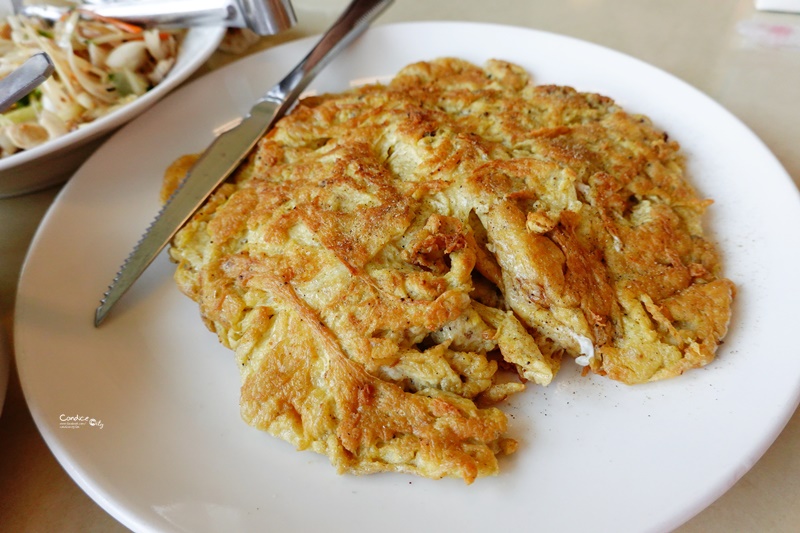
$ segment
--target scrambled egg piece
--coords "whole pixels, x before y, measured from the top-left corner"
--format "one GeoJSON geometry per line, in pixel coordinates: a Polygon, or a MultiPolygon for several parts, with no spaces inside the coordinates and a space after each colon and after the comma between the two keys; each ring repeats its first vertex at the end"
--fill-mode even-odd
{"type": "MultiPolygon", "coordinates": [[[[627,114],[608,98],[555,86],[535,86],[520,67],[495,59],[482,68],[458,59],[446,58],[407,66],[387,85],[369,85],[338,94],[307,98],[267,134],[232,179],[224,183],[172,241],[178,286],[199,305],[206,324],[235,353],[242,374],[241,411],[244,421],[298,446],[327,455],[340,472],[403,471],[430,477],[456,476],[468,481],[498,472],[497,456],[515,451],[517,443],[506,436],[507,417],[494,405],[530,384],[549,385],[567,354],[592,371],[631,384],[670,377],[710,362],[728,326],[734,285],[719,275],[719,260],[712,244],[703,238],[700,219],[706,205],[685,182],[679,147],[645,117],[627,114]],[[518,379],[509,379],[503,369],[513,369],[518,379]]],[[[167,193],[193,162],[184,157],[167,172],[167,193]]]]}

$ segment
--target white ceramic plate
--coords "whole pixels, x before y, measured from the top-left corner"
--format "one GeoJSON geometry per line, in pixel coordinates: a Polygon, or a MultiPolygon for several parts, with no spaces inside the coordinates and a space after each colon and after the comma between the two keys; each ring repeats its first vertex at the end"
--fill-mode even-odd
{"type": "Polygon", "coordinates": [[[162,254],[99,330],[91,322],[100,295],[158,208],[157,194],[163,169],[178,155],[202,150],[212,138],[212,131],[247,111],[250,103],[303,56],[313,41],[299,41],[258,54],[205,77],[171,95],[115,135],[80,170],[57,199],[36,237],[23,271],[17,303],[15,340],[22,385],[37,425],[57,458],[83,489],[117,519],[135,530],[192,531],[499,531],[514,528],[548,531],[665,531],[679,525],[717,498],[750,468],[778,435],[797,405],[800,376],[794,305],[800,299],[798,234],[800,208],[797,191],[776,159],[749,130],[712,100],[668,74],[619,53],[565,37],[510,27],[455,23],[418,23],[378,27],[370,31],[325,70],[312,89],[337,91],[364,80],[390,76],[407,63],[451,54],[480,63],[493,56],[526,66],[539,82],[558,83],[611,95],[629,111],[646,113],[685,147],[690,176],[702,194],[715,198],[707,222],[724,253],[727,274],[740,285],[732,328],[715,363],[674,380],[632,387],[595,377],[581,378],[576,365],[568,364],[549,388],[532,387],[509,404],[510,434],[522,443],[518,452],[502,461],[502,474],[465,486],[460,480],[431,480],[392,474],[358,477],[337,475],[324,456],[297,452],[288,444],[246,426],[238,416],[239,377],[232,356],[201,323],[195,304],[179,293],[171,279],[173,268],[162,254]]]}
{"type": "MultiPolygon", "coordinates": [[[[161,83],[136,100],[66,135],[26,151],[21,152],[0,160],[0,197],[12,196],[41,189],[64,181],[75,171],[109,134],[150,107],[183,82],[203,64],[215,50],[224,35],[224,28],[219,27],[189,29],[181,46],[175,65],[161,83]]],[[[9,0],[0,0],[0,20],[12,12],[9,0]]]]}

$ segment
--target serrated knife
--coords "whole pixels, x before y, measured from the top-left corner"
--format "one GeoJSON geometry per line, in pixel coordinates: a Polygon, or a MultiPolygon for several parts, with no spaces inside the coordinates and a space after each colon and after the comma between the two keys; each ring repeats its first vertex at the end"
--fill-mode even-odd
{"type": "Polygon", "coordinates": [[[191,217],[216,188],[235,170],[259,140],[291,107],[302,92],[325,65],[359,35],[391,4],[394,0],[354,0],[326,32],[304,59],[282,80],[263,96],[237,126],[219,135],[201,156],[166,203],[122,265],[95,311],[94,324],[99,327],[114,306],[158,255],[177,232],[191,217]]]}

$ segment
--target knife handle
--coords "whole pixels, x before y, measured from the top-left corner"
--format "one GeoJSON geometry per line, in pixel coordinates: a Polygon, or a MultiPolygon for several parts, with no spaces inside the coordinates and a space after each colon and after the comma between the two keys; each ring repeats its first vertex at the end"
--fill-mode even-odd
{"type": "Polygon", "coordinates": [[[370,23],[392,4],[393,0],[353,0],[339,17],[325,33],[316,45],[294,69],[265,95],[264,99],[279,102],[294,102],[299,95],[308,85],[318,72],[325,67],[336,54],[346,47],[369,27],[370,23]]]}

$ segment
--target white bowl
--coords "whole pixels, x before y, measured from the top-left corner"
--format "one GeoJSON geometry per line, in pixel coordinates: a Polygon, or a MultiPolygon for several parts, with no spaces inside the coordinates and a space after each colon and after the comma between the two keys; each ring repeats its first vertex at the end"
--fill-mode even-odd
{"type": "MultiPolygon", "coordinates": [[[[36,191],[65,181],[112,132],[143,112],[184,81],[203,64],[216,49],[224,35],[224,27],[208,27],[204,28],[193,28],[188,31],[182,44],[174,67],[161,83],[134,101],[63,136],[26,151],[20,152],[0,160],[0,198],[36,191]]],[[[12,12],[10,2],[6,0],[0,0],[0,18],[12,12]]]]}

